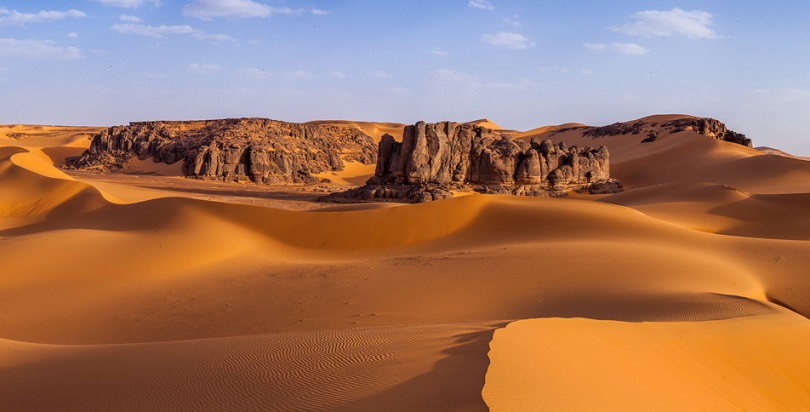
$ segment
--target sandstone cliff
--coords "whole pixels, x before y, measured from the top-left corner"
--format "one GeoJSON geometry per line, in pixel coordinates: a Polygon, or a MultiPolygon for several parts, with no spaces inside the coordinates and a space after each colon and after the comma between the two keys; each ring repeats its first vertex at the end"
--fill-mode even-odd
{"type": "Polygon", "coordinates": [[[134,156],[142,159],[151,158],[155,161],[170,164],[181,161],[184,176],[229,181],[249,180],[258,183],[303,183],[318,182],[313,174],[344,169],[344,160],[370,164],[376,161],[376,149],[373,139],[360,131],[328,125],[291,123],[259,118],[243,118],[199,121],[170,121],[134,122],[126,126],[112,127],[95,135],[89,149],[80,156],[68,159],[66,167],[117,171],[134,156]]]}
{"type": "Polygon", "coordinates": [[[471,188],[480,192],[544,196],[559,196],[569,190],[597,192],[608,192],[620,190],[620,183],[609,178],[609,153],[605,146],[597,149],[570,147],[545,140],[533,139],[530,143],[512,139],[508,135],[475,125],[446,122],[431,124],[419,122],[404,129],[402,142],[397,142],[389,135],[383,136],[378,148],[378,160],[375,174],[363,187],[341,194],[331,195],[330,200],[351,199],[398,199],[418,202],[450,197],[455,189],[471,188]]]}

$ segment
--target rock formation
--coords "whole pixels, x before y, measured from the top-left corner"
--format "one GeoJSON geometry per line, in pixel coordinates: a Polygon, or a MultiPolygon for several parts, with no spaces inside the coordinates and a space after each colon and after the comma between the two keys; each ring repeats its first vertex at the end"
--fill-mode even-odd
{"type": "Polygon", "coordinates": [[[354,199],[358,200],[381,199],[396,199],[419,202],[450,197],[453,190],[471,188],[480,192],[543,196],[561,196],[569,190],[596,192],[611,192],[620,190],[620,183],[609,178],[609,155],[606,147],[600,149],[568,147],[561,143],[556,145],[548,140],[533,139],[530,143],[510,138],[507,134],[500,133],[475,125],[446,122],[431,124],[420,122],[405,127],[402,142],[397,142],[389,135],[383,136],[378,148],[378,160],[375,174],[363,187],[331,196],[326,200],[354,199]]]}
{"type": "Polygon", "coordinates": [[[373,139],[360,131],[328,125],[292,123],[256,118],[197,121],[168,121],[134,122],[126,126],[112,127],[95,135],[89,149],[80,156],[67,159],[67,167],[113,171],[120,170],[124,164],[135,156],[141,159],[151,158],[156,162],[171,164],[182,160],[182,174],[192,177],[225,181],[249,180],[258,183],[310,183],[319,181],[313,174],[344,169],[344,160],[370,164],[376,161],[376,149],[373,139]]]}
{"type": "Polygon", "coordinates": [[[660,132],[667,132],[672,134],[688,130],[715,139],[752,147],[752,141],[744,135],[728,129],[723,123],[716,119],[709,118],[685,117],[668,121],[656,122],[643,119],[631,122],[617,123],[599,127],[587,126],[578,126],[555,130],[552,135],[573,130],[581,131],[583,137],[597,138],[611,136],[648,133],[646,138],[640,141],[644,143],[656,142],[660,132]]]}

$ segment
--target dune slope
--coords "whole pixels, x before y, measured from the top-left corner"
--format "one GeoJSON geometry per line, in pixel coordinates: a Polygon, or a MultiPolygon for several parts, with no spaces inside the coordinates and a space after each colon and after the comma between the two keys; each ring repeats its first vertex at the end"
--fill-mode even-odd
{"type": "Polygon", "coordinates": [[[208,191],[206,200],[182,186],[162,194],[128,192],[130,179],[102,185],[65,175],[36,147],[0,147],[0,387],[8,389],[0,399],[1,410],[480,410],[572,406],[568,409],[643,410],[649,405],[709,405],[713,408],[803,409],[808,403],[803,378],[810,374],[805,348],[810,312],[808,217],[807,162],[752,153],[747,149],[684,132],[640,145],[637,136],[608,136],[616,172],[628,179],[628,192],[598,198],[548,199],[474,195],[423,204],[392,207],[330,207],[316,213],[252,206],[232,201],[239,193],[208,191]],[[113,187],[127,202],[104,191],[113,187]],[[683,174],[676,168],[698,163],[683,174]]]}

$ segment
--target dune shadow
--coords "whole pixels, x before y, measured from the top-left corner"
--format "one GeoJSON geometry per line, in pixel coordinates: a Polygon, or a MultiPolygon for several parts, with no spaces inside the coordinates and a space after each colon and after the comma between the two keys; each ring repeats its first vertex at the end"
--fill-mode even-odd
{"type": "Polygon", "coordinates": [[[486,373],[489,366],[489,344],[493,337],[495,330],[506,326],[507,322],[492,324],[492,329],[461,334],[453,336],[455,345],[440,352],[445,356],[435,363],[430,371],[371,396],[342,405],[338,410],[355,411],[411,411],[434,410],[473,411],[485,411],[489,410],[482,397],[482,390],[484,386],[486,373]]]}

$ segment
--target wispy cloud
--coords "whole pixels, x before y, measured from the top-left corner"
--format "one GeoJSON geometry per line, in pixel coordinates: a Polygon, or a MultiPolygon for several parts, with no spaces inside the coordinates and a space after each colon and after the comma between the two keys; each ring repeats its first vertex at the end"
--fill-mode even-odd
{"type": "Polygon", "coordinates": [[[364,72],[367,74],[373,77],[381,79],[389,79],[393,77],[392,75],[384,71],[380,70],[372,70],[374,71],[370,71],[364,72]]]}
{"type": "Polygon", "coordinates": [[[223,70],[222,66],[215,64],[207,64],[189,63],[186,68],[187,72],[194,74],[210,74],[219,72],[223,70]]]}
{"type": "Polygon", "coordinates": [[[235,73],[237,76],[255,79],[264,79],[278,77],[288,79],[300,79],[313,77],[310,74],[302,70],[284,71],[275,72],[257,68],[245,68],[236,70],[235,73]]]}
{"type": "Polygon", "coordinates": [[[556,66],[548,66],[540,67],[539,70],[542,73],[552,73],[556,72],[564,74],[570,74],[574,71],[572,69],[565,67],[558,66],[554,65],[556,66]]]}
{"type": "Polygon", "coordinates": [[[5,58],[27,58],[45,60],[75,60],[82,57],[80,49],[73,47],[64,47],[56,45],[53,41],[33,40],[21,40],[10,38],[0,38],[0,57],[5,58]]]}
{"type": "Polygon", "coordinates": [[[120,21],[124,21],[129,22],[138,23],[142,22],[142,19],[136,16],[128,15],[120,15],[119,18],[120,21]]]}
{"type": "Polygon", "coordinates": [[[774,104],[795,104],[799,103],[810,102],[810,93],[807,89],[795,88],[765,89],[756,88],[754,91],[757,100],[769,105],[774,104]]]}
{"type": "Polygon", "coordinates": [[[643,55],[649,52],[649,49],[634,43],[614,43],[610,44],[598,43],[585,43],[583,46],[588,50],[595,52],[611,51],[619,54],[628,55],[643,55]]]}
{"type": "Polygon", "coordinates": [[[449,53],[445,51],[440,48],[436,47],[430,51],[433,55],[441,57],[445,57],[449,55],[449,53]]]}
{"type": "Polygon", "coordinates": [[[520,22],[519,15],[514,15],[514,17],[510,18],[506,17],[502,18],[502,21],[506,24],[516,28],[518,28],[522,27],[522,23],[520,22]]]}
{"type": "Polygon", "coordinates": [[[310,12],[314,15],[320,15],[318,16],[328,15],[332,13],[332,11],[330,10],[320,9],[313,7],[311,9],[310,7],[310,12]]]}
{"type": "Polygon", "coordinates": [[[37,13],[22,13],[15,10],[10,10],[0,7],[0,26],[12,25],[19,26],[24,26],[28,24],[32,24],[45,23],[53,21],[62,20],[68,18],[82,18],[87,16],[83,11],[72,9],[65,11],[40,11],[37,13]]]}
{"type": "Polygon", "coordinates": [[[70,32],[65,35],[70,38],[75,38],[79,37],[79,34],[75,32],[70,32]]]}
{"type": "Polygon", "coordinates": [[[720,37],[712,27],[713,21],[713,15],[709,12],[697,10],[687,11],[677,8],[667,11],[652,10],[635,12],[631,17],[634,21],[620,26],[611,27],[611,29],[627,35],[651,37],[656,36],[665,36],[682,35],[694,39],[716,39],[720,37]]]}
{"type": "Polygon", "coordinates": [[[204,20],[209,20],[219,17],[252,18],[265,18],[276,14],[289,15],[299,15],[305,10],[301,9],[295,9],[284,7],[276,7],[250,0],[194,0],[185,5],[182,10],[184,15],[197,18],[204,20]]]}
{"type": "Polygon", "coordinates": [[[199,31],[188,25],[166,25],[154,26],[138,24],[116,24],[112,26],[112,30],[125,34],[132,34],[155,38],[162,38],[167,36],[165,35],[188,34],[193,34],[199,31]]]}
{"type": "Polygon", "coordinates": [[[131,34],[154,38],[164,38],[170,35],[188,35],[197,39],[218,42],[236,40],[233,38],[223,34],[208,34],[189,25],[164,25],[156,26],[126,23],[127,24],[116,24],[111,27],[112,30],[124,34],[131,34]]]}
{"type": "Polygon", "coordinates": [[[481,40],[492,45],[504,47],[512,49],[525,49],[535,47],[536,43],[532,41],[527,37],[517,33],[507,32],[500,32],[496,34],[485,34],[481,36],[481,40]]]}
{"type": "Polygon", "coordinates": [[[473,8],[485,10],[494,10],[495,8],[494,4],[487,0],[469,0],[468,3],[468,7],[473,8]]]}
{"type": "Polygon", "coordinates": [[[105,5],[123,8],[136,9],[141,7],[147,4],[151,4],[155,6],[160,6],[160,0],[92,0],[98,3],[105,5]]]}
{"type": "Polygon", "coordinates": [[[526,79],[519,79],[514,81],[492,80],[487,79],[471,74],[459,71],[448,69],[439,69],[434,72],[431,81],[442,88],[475,92],[482,91],[514,92],[519,91],[524,91],[537,86],[536,83],[526,79]]]}
{"type": "Polygon", "coordinates": [[[345,78],[348,76],[343,72],[338,70],[334,70],[330,72],[331,75],[336,78],[345,78]]]}

